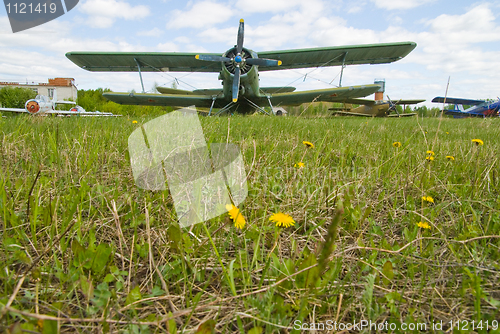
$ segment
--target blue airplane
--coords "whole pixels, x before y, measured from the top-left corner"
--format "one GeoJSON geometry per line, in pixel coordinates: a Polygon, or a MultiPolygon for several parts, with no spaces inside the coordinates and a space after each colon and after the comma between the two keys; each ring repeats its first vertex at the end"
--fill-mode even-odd
{"type": "Polygon", "coordinates": [[[455,105],[454,109],[445,110],[445,115],[452,115],[456,118],[475,117],[499,117],[500,99],[496,102],[492,101],[482,100],[475,100],[456,98],[452,98],[436,97],[431,101],[437,103],[446,103],[455,105]],[[464,110],[463,105],[470,105],[470,108],[464,110]]]}

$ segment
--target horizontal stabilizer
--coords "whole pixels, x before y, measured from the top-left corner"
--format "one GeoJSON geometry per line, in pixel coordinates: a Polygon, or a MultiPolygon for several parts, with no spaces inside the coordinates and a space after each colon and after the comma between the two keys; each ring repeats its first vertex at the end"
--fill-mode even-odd
{"type": "Polygon", "coordinates": [[[477,105],[481,104],[485,102],[484,100],[460,99],[462,98],[435,97],[432,101],[432,102],[437,103],[459,104],[460,105],[477,105]]]}
{"type": "Polygon", "coordinates": [[[63,104],[72,105],[76,105],[76,102],[70,101],[55,101],[55,104],[63,104]]]}

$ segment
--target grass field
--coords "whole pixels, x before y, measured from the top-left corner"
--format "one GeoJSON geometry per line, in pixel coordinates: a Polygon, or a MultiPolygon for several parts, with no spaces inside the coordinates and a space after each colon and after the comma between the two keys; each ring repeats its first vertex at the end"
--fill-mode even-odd
{"type": "Polygon", "coordinates": [[[132,131],[150,119],[135,119],[9,117],[0,119],[0,221],[2,231],[0,261],[0,329],[12,333],[258,333],[291,333],[313,328],[319,332],[442,332],[500,332],[500,176],[499,172],[500,124],[498,119],[453,119],[419,118],[391,119],[238,116],[201,118],[207,142],[233,142],[242,149],[248,178],[249,196],[239,208],[246,220],[245,228],[238,230],[227,214],[188,229],[179,228],[170,193],[141,190],[134,185],[126,142],[132,131]],[[291,215],[296,225],[280,228],[268,219],[277,211],[291,215]],[[307,148],[302,141],[313,142],[315,148],[307,148]],[[481,139],[485,145],[476,145],[471,139],[481,139]]]}

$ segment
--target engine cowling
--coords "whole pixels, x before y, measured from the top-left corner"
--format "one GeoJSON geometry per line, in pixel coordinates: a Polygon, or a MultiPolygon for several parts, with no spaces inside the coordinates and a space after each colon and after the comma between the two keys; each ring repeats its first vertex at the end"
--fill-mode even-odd
{"type": "Polygon", "coordinates": [[[33,100],[30,100],[26,102],[25,109],[31,114],[37,114],[40,110],[40,105],[37,101],[33,100]]]}
{"type": "Polygon", "coordinates": [[[251,70],[252,66],[246,63],[246,60],[250,58],[257,58],[256,54],[252,51],[243,47],[239,58],[237,58],[237,51],[236,47],[230,49],[223,54],[223,57],[231,58],[231,61],[223,62],[224,66],[228,71],[229,73],[234,74],[236,70],[236,65],[238,64],[240,68],[242,74],[246,74],[251,70]]]}

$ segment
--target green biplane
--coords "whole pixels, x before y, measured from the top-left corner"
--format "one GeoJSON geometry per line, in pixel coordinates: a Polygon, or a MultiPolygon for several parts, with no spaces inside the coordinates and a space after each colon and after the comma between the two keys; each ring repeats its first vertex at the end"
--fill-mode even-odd
{"type": "Polygon", "coordinates": [[[220,108],[219,113],[226,111],[250,112],[256,109],[262,112],[267,113],[262,107],[276,105],[299,105],[306,102],[341,102],[347,99],[367,96],[378,90],[379,86],[374,84],[305,91],[295,91],[295,87],[260,87],[258,71],[269,71],[273,70],[331,66],[342,66],[358,64],[380,64],[394,62],[406,56],[416,47],[416,43],[409,42],[300,49],[263,52],[258,53],[243,47],[244,33],[244,21],[240,20],[236,46],[221,55],[213,53],[141,52],[69,52],[65,55],[77,65],[88,71],[139,72],[144,93],[105,93],[105,97],[119,104],[173,106],[184,107],[194,105],[198,107],[210,108],[210,114],[214,108],[220,108]],[[191,91],[168,88],[158,88],[159,94],[145,93],[141,72],[163,72],[220,72],[219,77],[222,82],[222,89],[202,89],[191,91]]]}
{"type": "MultiPolygon", "coordinates": [[[[425,99],[403,100],[402,99],[396,102],[391,101],[390,99],[386,101],[382,100],[378,101],[377,100],[355,99],[345,99],[343,107],[333,107],[328,110],[332,110],[334,115],[353,116],[376,117],[404,117],[415,116],[417,113],[399,113],[397,109],[397,105],[406,105],[417,104],[425,101],[425,99]],[[353,104],[360,105],[354,108],[353,104]],[[394,110],[395,114],[391,114],[394,110]]],[[[406,110],[404,106],[402,110],[406,110]]]]}

